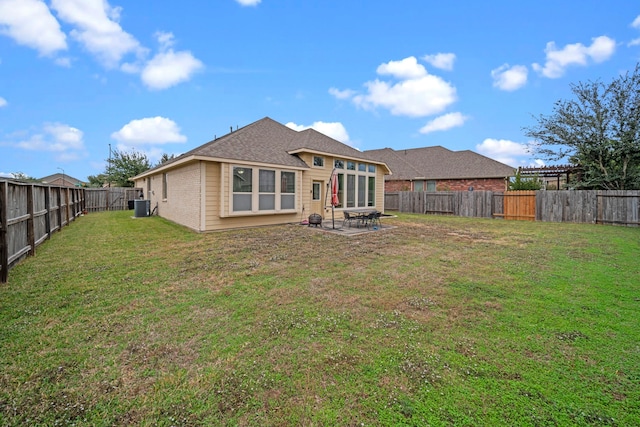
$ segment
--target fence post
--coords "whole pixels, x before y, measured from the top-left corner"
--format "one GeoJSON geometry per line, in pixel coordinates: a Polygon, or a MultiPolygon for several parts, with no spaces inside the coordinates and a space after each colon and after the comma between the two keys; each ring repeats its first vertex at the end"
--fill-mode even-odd
{"type": "Polygon", "coordinates": [[[0,181],[0,283],[6,283],[8,279],[8,256],[9,258],[8,250],[8,235],[7,231],[8,225],[8,216],[7,212],[8,206],[8,181],[0,181]]]}
{"type": "Polygon", "coordinates": [[[46,209],[45,218],[45,228],[46,238],[50,240],[51,234],[51,187],[45,187],[44,193],[45,201],[45,211],[46,209]]]}
{"type": "Polygon", "coordinates": [[[34,218],[34,185],[29,185],[27,188],[27,212],[29,216],[27,220],[27,240],[30,247],[28,254],[32,256],[35,254],[35,241],[34,218]]]}
{"type": "Polygon", "coordinates": [[[62,205],[61,188],[59,187],[55,187],[55,191],[57,199],[57,204],[58,208],[57,210],[58,222],[58,226],[60,232],[62,229],[62,205]]]}

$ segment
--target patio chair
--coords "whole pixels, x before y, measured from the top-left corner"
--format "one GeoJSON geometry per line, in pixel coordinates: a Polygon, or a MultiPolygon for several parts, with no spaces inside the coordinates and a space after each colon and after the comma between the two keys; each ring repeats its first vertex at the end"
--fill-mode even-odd
{"type": "Polygon", "coordinates": [[[347,225],[351,228],[352,221],[356,220],[357,219],[348,212],[344,211],[343,213],[344,217],[343,224],[343,228],[347,225]]]}
{"type": "Polygon", "coordinates": [[[377,211],[376,211],[369,214],[366,219],[366,224],[367,228],[371,227],[373,228],[377,227],[380,228],[381,226],[380,218],[381,216],[381,212],[377,211]]]}

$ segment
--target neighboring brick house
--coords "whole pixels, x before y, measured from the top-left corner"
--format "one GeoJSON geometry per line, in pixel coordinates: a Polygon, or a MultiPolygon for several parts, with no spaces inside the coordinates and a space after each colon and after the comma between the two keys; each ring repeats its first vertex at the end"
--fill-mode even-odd
{"type": "Polygon", "coordinates": [[[42,183],[56,186],[79,187],[84,185],[85,183],[73,177],[66,174],[60,173],[55,174],[51,175],[41,178],[40,180],[42,183]]]}
{"type": "Polygon", "coordinates": [[[505,191],[508,178],[515,175],[515,168],[468,150],[460,151],[452,151],[440,146],[395,150],[389,148],[365,151],[364,154],[388,165],[394,174],[385,176],[385,192],[404,191],[466,191],[470,189],[479,190],[505,191]]]}
{"type": "Polygon", "coordinates": [[[161,165],[132,178],[136,187],[144,189],[144,196],[162,217],[200,232],[234,228],[299,222],[311,214],[332,215],[327,196],[328,184],[335,167],[337,175],[339,204],[333,213],[352,208],[369,208],[384,211],[384,176],[391,173],[386,163],[368,158],[359,151],[312,129],[297,132],[267,117],[200,146],[161,165]]]}

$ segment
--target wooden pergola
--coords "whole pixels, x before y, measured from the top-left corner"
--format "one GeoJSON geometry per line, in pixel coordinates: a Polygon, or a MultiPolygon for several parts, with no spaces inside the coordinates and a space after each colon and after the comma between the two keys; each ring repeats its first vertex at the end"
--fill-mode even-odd
{"type": "Polygon", "coordinates": [[[560,189],[560,183],[561,177],[566,177],[566,183],[569,183],[571,174],[579,174],[582,169],[579,165],[551,165],[553,166],[531,167],[519,167],[518,171],[521,177],[533,177],[556,178],[557,185],[557,189],[560,189]]]}

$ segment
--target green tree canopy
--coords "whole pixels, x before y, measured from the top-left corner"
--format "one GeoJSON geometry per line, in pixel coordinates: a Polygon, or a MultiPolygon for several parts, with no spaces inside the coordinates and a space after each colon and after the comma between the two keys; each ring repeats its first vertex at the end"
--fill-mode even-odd
{"type": "Polygon", "coordinates": [[[640,63],[633,72],[619,76],[607,84],[600,81],[592,81],[570,85],[576,99],[556,101],[552,115],[537,117],[537,124],[523,129],[526,135],[534,139],[532,153],[545,160],[557,162],[562,161],[581,166],[583,170],[578,182],[573,183],[577,188],[613,190],[640,189],[640,63]]]}
{"type": "Polygon", "coordinates": [[[89,186],[88,184],[89,187],[98,188],[103,187],[103,185],[108,183],[109,180],[107,175],[104,173],[100,173],[102,174],[88,176],[89,186]]]}
{"type": "Polygon", "coordinates": [[[150,161],[144,153],[138,152],[133,150],[128,152],[114,150],[108,164],[106,174],[111,185],[123,187],[131,187],[135,184],[128,179],[133,177],[151,168],[150,161]]]}
{"type": "Polygon", "coordinates": [[[542,183],[538,177],[522,178],[520,170],[517,170],[516,174],[513,180],[510,181],[508,185],[508,191],[525,190],[540,190],[542,187],[542,183]]]}
{"type": "Polygon", "coordinates": [[[161,165],[177,157],[173,154],[163,153],[157,164],[154,166],[156,167],[161,165]]]}

